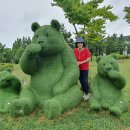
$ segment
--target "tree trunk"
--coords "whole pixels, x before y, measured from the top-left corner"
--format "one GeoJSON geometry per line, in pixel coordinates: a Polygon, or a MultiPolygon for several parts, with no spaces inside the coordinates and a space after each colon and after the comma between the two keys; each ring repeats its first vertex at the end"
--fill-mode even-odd
{"type": "Polygon", "coordinates": [[[73,24],[75,31],[78,37],[78,32],[76,27],[75,24],[73,24]]]}

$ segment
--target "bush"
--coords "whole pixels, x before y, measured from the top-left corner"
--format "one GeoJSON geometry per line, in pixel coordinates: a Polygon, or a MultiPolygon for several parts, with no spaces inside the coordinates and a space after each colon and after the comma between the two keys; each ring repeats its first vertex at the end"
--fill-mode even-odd
{"type": "Polygon", "coordinates": [[[118,60],[123,59],[130,59],[130,56],[121,55],[116,53],[112,53],[111,56],[112,56],[118,60]]]}
{"type": "Polygon", "coordinates": [[[0,66],[0,71],[9,70],[9,71],[13,71],[13,64],[5,63],[1,63],[0,66]]]}
{"type": "Polygon", "coordinates": [[[128,56],[125,56],[126,59],[130,59],[130,56],[126,55],[128,56]]]}

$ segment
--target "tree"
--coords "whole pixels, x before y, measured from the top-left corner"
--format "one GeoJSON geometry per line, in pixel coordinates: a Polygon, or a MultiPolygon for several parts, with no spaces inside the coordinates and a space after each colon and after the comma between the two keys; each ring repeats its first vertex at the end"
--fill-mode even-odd
{"type": "Polygon", "coordinates": [[[130,44],[127,45],[128,48],[127,53],[130,54],[130,44]]]}
{"type": "Polygon", "coordinates": [[[112,36],[108,36],[105,41],[106,47],[106,54],[108,54],[108,55],[112,53],[116,53],[117,51],[117,45],[118,41],[117,38],[117,34],[113,34],[112,36]]]}
{"type": "Polygon", "coordinates": [[[12,55],[11,48],[5,48],[3,52],[3,56],[2,63],[11,63],[12,61],[12,55]]]}
{"type": "Polygon", "coordinates": [[[123,51],[125,47],[125,39],[123,35],[122,33],[118,39],[117,49],[120,54],[123,54],[123,51]]]}
{"type": "Polygon", "coordinates": [[[106,20],[108,20],[113,21],[117,19],[117,15],[116,17],[110,10],[113,8],[110,5],[99,8],[99,4],[103,2],[105,0],[92,0],[86,3],[80,0],[52,0],[55,2],[51,4],[54,6],[58,6],[62,8],[65,13],[65,17],[68,18],[69,22],[72,23],[75,29],[77,36],[79,32],[77,31],[76,24],[80,25],[84,25],[83,26],[80,31],[82,31],[82,33],[85,33],[85,31],[89,33],[89,30],[91,33],[93,29],[95,32],[104,33],[105,33],[105,30],[102,30],[106,27],[104,25],[106,20]]]}
{"type": "Polygon", "coordinates": [[[125,39],[122,33],[119,38],[118,36],[117,38],[117,34],[113,34],[112,36],[108,36],[105,40],[104,42],[106,46],[106,54],[116,53],[123,54],[123,51],[125,47],[125,39]]]}
{"type": "Polygon", "coordinates": [[[68,32],[66,28],[65,30],[65,27],[63,23],[61,25],[61,33],[63,34],[64,38],[67,43],[72,43],[73,41],[74,40],[70,37],[72,36],[71,32],[68,32]]]}
{"type": "Polygon", "coordinates": [[[111,22],[116,20],[117,18],[117,16],[113,14],[111,10],[112,8],[110,5],[102,7],[99,7],[100,4],[103,3],[104,0],[93,0],[86,2],[86,3],[80,0],[53,0],[52,6],[57,6],[61,8],[62,8],[65,13],[65,16],[74,27],[75,29],[75,34],[78,36],[83,36],[87,41],[89,45],[89,47],[94,45],[97,43],[101,43],[102,39],[103,40],[105,33],[105,24],[107,20],[111,21],[111,22]],[[78,30],[76,26],[79,25],[80,25],[81,25],[81,27],[78,32],[78,30]]]}
{"type": "Polygon", "coordinates": [[[127,47],[128,50],[127,51],[128,54],[130,54],[130,36],[126,36],[128,37],[125,37],[125,42],[126,40],[125,47],[127,47]]]}
{"type": "Polygon", "coordinates": [[[0,62],[3,62],[4,54],[5,44],[3,45],[0,41],[0,62]]]}
{"type": "Polygon", "coordinates": [[[13,62],[17,64],[18,63],[19,63],[20,58],[23,53],[25,48],[26,48],[27,45],[31,43],[31,38],[29,37],[25,38],[24,36],[21,40],[21,38],[16,38],[18,39],[14,41],[16,42],[14,42],[12,48],[12,52],[13,62]]]}
{"type": "Polygon", "coordinates": [[[126,19],[126,20],[130,25],[130,7],[125,7],[124,10],[125,14],[126,12],[124,19],[126,19]]]}
{"type": "Polygon", "coordinates": [[[11,52],[11,49],[10,48],[6,48],[5,44],[0,43],[0,62],[3,63],[10,63],[12,60],[11,54],[12,56],[11,52]]]}

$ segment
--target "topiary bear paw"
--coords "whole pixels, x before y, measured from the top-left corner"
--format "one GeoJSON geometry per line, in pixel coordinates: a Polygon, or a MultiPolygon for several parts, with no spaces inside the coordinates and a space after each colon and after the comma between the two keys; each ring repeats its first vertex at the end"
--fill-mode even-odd
{"type": "Polygon", "coordinates": [[[28,115],[31,111],[31,106],[28,100],[26,99],[15,99],[10,103],[9,108],[9,115],[13,116],[28,115]]]}
{"type": "Polygon", "coordinates": [[[100,104],[91,104],[90,106],[90,110],[99,111],[100,111],[101,107],[100,104]]]}
{"type": "Polygon", "coordinates": [[[58,117],[61,113],[61,107],[58,101],[54,99],[49,99],[51,100],[47,100],[44,105],[44,112],[45,116],[49,119],[52,119],[58,117]]]}
{"type": "Polygon", "coordinates": [[[119,116],[122,114],[122,111],[117,107],[112,106],[114,107],[110,107],[110,113],[114,115],[119,116]]]}

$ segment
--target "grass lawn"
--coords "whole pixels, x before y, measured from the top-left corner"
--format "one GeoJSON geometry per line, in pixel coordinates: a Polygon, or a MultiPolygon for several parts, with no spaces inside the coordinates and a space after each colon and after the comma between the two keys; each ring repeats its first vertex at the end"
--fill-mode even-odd
{"type": "MultiPolygon", "coordinates": [[[[117,117],[110,115],[108,111],[102,111],[98,113],[94,112],[90,112],[89,109],[88,102],[82,101],[77,107],[64,113],[58,118],[54,120],[49,120],[45,118],[42,111],[40,110],[35,110],[30,116],[22,117],[18,117],[14,118],[10,117],[9,116],[4,114],[0,116],[0,130],[130,130],[130,104],[129,106],[129,111],[125,113],[120,117],[117,117]]],[[[128,60],[121,60],[119,61],[120,69],[121,72],[127,80],[126,88],[124,90],[125,93],[128,98],[130,103],[130,59],[128,60]]],[[[29,81],[29,77],[21,72],[19,65],[15,65],[15,67],[13,73],[20,78],[21,81],[24,86],[28,85],[29,81]]],[[[92,75],[96,74],[96,63],[92,61],[90,68],[90,75],[92,75]]]]}

